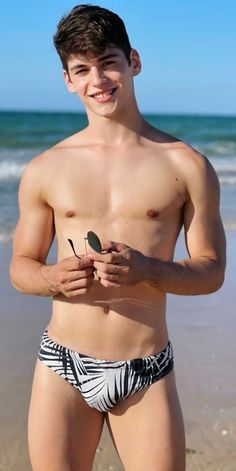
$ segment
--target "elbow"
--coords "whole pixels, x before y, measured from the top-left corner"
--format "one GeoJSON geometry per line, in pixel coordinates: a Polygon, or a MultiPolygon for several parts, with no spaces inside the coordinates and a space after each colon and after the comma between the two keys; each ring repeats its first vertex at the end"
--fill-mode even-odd
{"type": "Polygon", "coordinates": [[[21,293],[26,293],[26,291],[16,282],[11,279],[10,279],[12,287],[17,291],[21,293]]]}
{"type": "Polygon", "coordinates": [[[209,285],[209,291],[205,294],[210,294],[215,292],[219,290],[223,285],[225,278],[225,274],[224,270],[218,270],[218,272],[213,276],[210,284],[209,285]]]}
{"type": "Polygon", "coordinates": [[[17,271],[16,271],[13,263],[11,263],[9,269],[9,276],[10,282],[13,288],[17,290],[19,292],[24,293],[25,291],[21,285],[19,278],[19,276],[17,276],[17,271]]]}
{"type": "Polygon", "coordinates": [[[225,276],[225,272],[223,271],[218,277],[216,285],[216,289],[215,291],[219,290],[223,285],[224,284],[225,276]]]}
{"type": "Polygon", "coordinates": [[[210,294],[215,292],[219,290],[222,286],[224,282],[225,278],[225,272],[226,264],[225,257],[220,258],[222,259],[215,260],[211,260],[210,266],[209,267],[208,276],[206,272],[208,282],[205,282],[205,287],[206,291],[205,294],[210,294]]]}

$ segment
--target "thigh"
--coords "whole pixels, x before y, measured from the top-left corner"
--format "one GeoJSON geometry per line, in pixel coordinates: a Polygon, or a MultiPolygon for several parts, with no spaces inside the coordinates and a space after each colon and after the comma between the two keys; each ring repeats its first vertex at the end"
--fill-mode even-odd
{"type": "Polygon", "coordinates": [[[38,360],[36,366],[33,384],[29,415],[28,427],[29,441],[29,450],[33,471],[43,471],[47,470],[54,471],[79,471],[88,471],[92,469],[93,460],[103,427],[104,415],[100,412],[88,406],[77,389],[71,385],[44,364],[38,360]]]}
{"type": "Polygon", "coordinates": [[[184,428],[181,410],[176,389],[174,372],[173,370],[166,376],[142,391],[136,393],[111,410],[107,416],[108,426],[115,445],[126,471],[144,471],[174,471],[185,471],[185,445],[184,428]]]}

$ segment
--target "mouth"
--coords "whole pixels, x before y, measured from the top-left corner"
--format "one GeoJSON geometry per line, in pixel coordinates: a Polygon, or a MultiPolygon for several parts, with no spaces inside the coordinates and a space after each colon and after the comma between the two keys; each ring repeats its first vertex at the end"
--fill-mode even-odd
{"type": "Polygon", "coordinates": [[[117,88],[112,88],[107,90],[98,92],[94,94],[88,95],[92,98],[94,98],[98,100],[102,100],[110,98],[115,92],[117,88]]]}

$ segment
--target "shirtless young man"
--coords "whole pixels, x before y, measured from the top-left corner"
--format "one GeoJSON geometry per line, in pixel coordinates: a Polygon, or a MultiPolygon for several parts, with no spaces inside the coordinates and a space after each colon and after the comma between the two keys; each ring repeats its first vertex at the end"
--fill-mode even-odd
{"type": "Polygon", "coordinates": [[[217,178],[208,161],[188,145],[152,127],[145,122],[138,109],[134,95],[133,78],[140,72],[141,64],[137,51],[131,48],[123,23],[115,14],[95,6],[77,6],[59,23],[54,42],[62,61],[65,81],[70,92],[77,94],[85,106],[89,123],[87,128],[65,140],[31,161],[22,178],[19,195],[20,205],[20,218],[15,235],[13,256],[10,271],[13,285],[21,292],[53,297],[52,318],[42,340],[34,378],[29,417],[29,446],[33,471],[87,471],[91,469],[105,419],[126,471],[183,471],[185,467],[185,445],[183,421],[175,384],[172,347],[169,342],[165,317],[166,293],[185,295],[207,294],[219,289],[223,282],[225,263],[225,239],[219,212],[219,187],[217,178]],[[190,258],[173,262],[175,244],[183,225],[190,258]],[[103,254],[90,249],[85,254],[84,241],[88,231],[94,231],[103,243],[103,254]],[[45,262],[56,232],[58,241],[58,263],[50,266],[45,262]],[[72,240],[78,257],[74,255],[68,239],[72,240]]]}

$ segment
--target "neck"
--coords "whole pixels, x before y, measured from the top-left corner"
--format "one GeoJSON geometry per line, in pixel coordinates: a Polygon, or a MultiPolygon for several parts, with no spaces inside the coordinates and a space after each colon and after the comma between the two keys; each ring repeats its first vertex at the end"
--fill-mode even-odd
{"type": "Polygon", "coordinates": [[[121,112],[115,116],[106,117],[97,115],[88,110],[87,111],[89,125],[87,129],[88,136],[94,141],[97,141],[97,143],[109,145],[116,145],[128,142],[137,139],[138,136],[142,135],[143,131],[146,126],[146,124],[137,107],[136,102],[133,107],[127,107],[121,112]]]}

